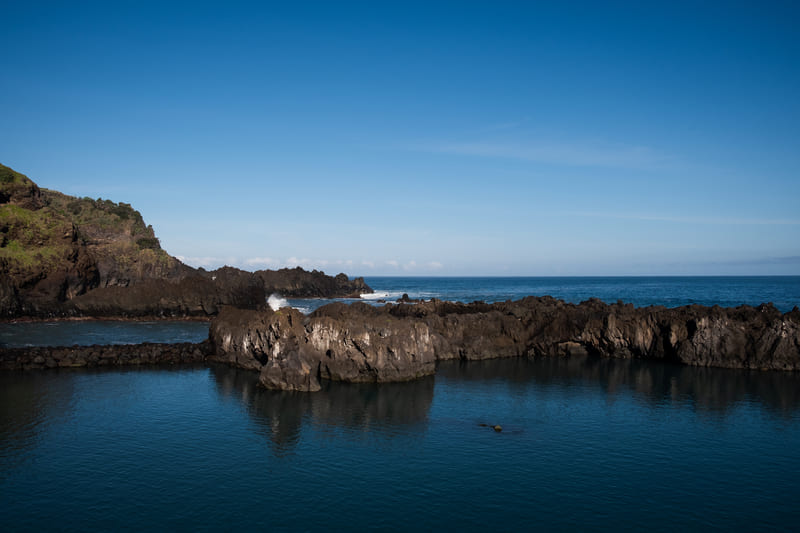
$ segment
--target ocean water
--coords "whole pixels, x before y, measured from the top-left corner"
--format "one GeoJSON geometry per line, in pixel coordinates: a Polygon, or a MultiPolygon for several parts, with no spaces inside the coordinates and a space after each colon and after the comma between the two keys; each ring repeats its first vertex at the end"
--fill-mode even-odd
{"type": "Polygon", "coordinates": [[[0,527],[5,531],[184,530],[381,531],[682,530],[796,531],[800,513],[796,498],[800,492],[800,375],[785,373],[686,368],[638,361],[568,358],[517,359],[441,364],[436,375],[409,383],[375,385],[328,383],[320,393],[288,393],[258,389],[255,374],[222,366],[0,372],[0,527]]]}
{"type": "MultiPolygon", "coordinates": [[[[711,306],[735,307],[744,304],[756,306],[762,303],[772,303],[784,313],[800,305],[800,276],[751,276],[747,277],[368,277],[364,279],[375,292],[361,297],[372,303],[379,304],[378,300],[395,301],[405,293],[412,299],[438,299],[465,302],[479,301],[492,302],[515,300],[529,296],[551,296],[572,303],[579,303],[593,297],[611,304],[620,300],[626,303],[632,303],[638,307],[654,305],[673,307],[695,304],[711,306]]],[[[287,299],[286,303],[307,313],[330,301],[318,299],[287,299]]]]}
{"type": "MultiPolygon", "coordinates": [[[[218,366],[76,369],[0,373],[0,531],[170,530],[205,531],[247,529],[298,531],[361,530],[655,530],[796,530],[800,515],[800,466],[795,453],[800,447],[800,374],[678,367],[654,362],[571,357],[440,363],[436,375],[412,382],[383,385],[327,383],[319,394],[261,390],[255,373],[218,366]]],[[[642,305],[756,305],[767,300],[786,311],[800,302],[800,277],[775,278],[368,278],[376,293],[369,302],[400,297],[495,301],[548,294],[577,303],[592,296],[642,305]]],[[[20,345],[198,341],[207,337],[207,324],[195,322],[87,322],[0,324],[0,342],[20,345]]],[[[289,300],[305,310],[329,301],[289,300]]]]}

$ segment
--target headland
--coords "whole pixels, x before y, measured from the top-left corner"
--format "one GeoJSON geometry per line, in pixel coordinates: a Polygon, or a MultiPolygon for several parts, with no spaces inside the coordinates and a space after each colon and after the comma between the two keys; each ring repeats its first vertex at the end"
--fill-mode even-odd
{"type": "Polygon", "coordinates": [[[77,198],[40,188],[27,177],[0,164],[0,319],[12,320],[107,318],[130,320],[145,319],[211,319],[208,341],[200,343],[73,347],[0,348],[0,369],[39,369],[81,366],[167,364],[183,362],[219,362],[258,372],[262,386],[280,390],[319,391],[321,381],[381,382],[406,381],[435,373],[436,362],[451,359],[474,360],[508,357],[553,357],[588,356],[648,359],[687,365],[760,370],[800,371],[800,309],[782,313],[770,304],[725,308],[694,305],[674,308],[608,304],[594,298],[575,305],[549,297],[529,297],[515,301],[467,304],[436,300],[404,299],[378,307],[359,302],[326,304],[307,316],[288,306],[274,311],[265,304],[271,292],[292,298],[358,297],[373,290],[361,279],[298,268],[249,272],[226,266],[213,271],[192,268],[166,253],[151,228],[131,205],[99,199],[77,198]]]}

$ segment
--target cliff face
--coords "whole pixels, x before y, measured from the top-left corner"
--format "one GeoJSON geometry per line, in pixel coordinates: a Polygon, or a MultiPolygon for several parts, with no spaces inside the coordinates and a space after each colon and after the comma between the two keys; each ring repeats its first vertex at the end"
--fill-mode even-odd
{"type": "Polygon", "coordinates": [[[200,316],[216,314],[222,304],[256,309],[264,304],[266,296],[275,291],[287,296],[341,297],[371,291],[361,279],[351,281],[343,274],[334,278],[317,271],[307,272],[300,269],[251,273],[228,267],[209,272],[184,265],[162,249],[153,229],[131,205],[101,199],[79,198],[40,188],[26,176],[0,164],[0,317],[103,316],[200,316]]]}
{"type": "Polygon", "coordinates": [[[162,250],[152,228],[145,225],[140,213],[127,204],[98,199],[78,198],[41,188],[25,176],[0,164],[0,264],[5,280],[5,291],[0,287],[0,311],[3,315],[34,314],[51,312],[60,304],[94,289],[105,287],[125,287],[148,279],[179,278],[192,271],[162,250]],[[3,299],[2,294],[14,294],[3,299]]]}
{"type": "Polygon", "coordinates": [[[463,304],[435,301],[414,305],[389,305],[377,308],[362,304],[328,304],[306,317],[292,309],[254,311],[225,310],[211,323],[210,338],[215,360],[260,371],[260,383],[272,389],[318,391],[321,379],[382,382],[406,380],[433,373],[436,360],[457,359],[477,360],[502,357],[590,355],[621,358],[647,358],[697,366],[755,369],[800,370],[800,309],[783,314],[770,305],[729,309],[694,306],[672,309],[660,307],[638,308],[622,304],[608,305],[596,299],[575,305],[548,297],[530,297],[516,302],[463,304]]]}

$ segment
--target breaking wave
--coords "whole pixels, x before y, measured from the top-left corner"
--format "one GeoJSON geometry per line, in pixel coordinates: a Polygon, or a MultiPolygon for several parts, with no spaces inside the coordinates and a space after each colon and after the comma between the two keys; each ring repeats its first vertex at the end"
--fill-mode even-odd
{"type": "Polygon", "coordinates": [[[373,293],[363,294],[359,295],[361,299],[366,300],[376,300],[380,299],[389,300],[395,300],[401,297],[403,293],[402,291],[377,291],[373,293]]]}
{"type": "Polygon", "coordinates": [[[279,309],[283,307],[289,307],[288,301],[277,294],[273,293],[269,297],[267,301],[268,304],[273,311],[277,311],[279,309]]]}

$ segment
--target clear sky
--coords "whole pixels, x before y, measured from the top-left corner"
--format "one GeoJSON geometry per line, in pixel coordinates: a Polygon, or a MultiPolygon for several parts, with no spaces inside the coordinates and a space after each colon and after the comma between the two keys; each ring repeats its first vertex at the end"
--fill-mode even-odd
{"type": "Polygon", "coordinates": [[[228,264],[249,269],[301,266],[354,275],[583,275],[800,274],[800,2],[409,2],[59,2],[0,2],[0,162],[32,177],[39,185],[71,194],[131,203],[155,229],[164,249],[195,266],[215,267],[228,264]]]}

